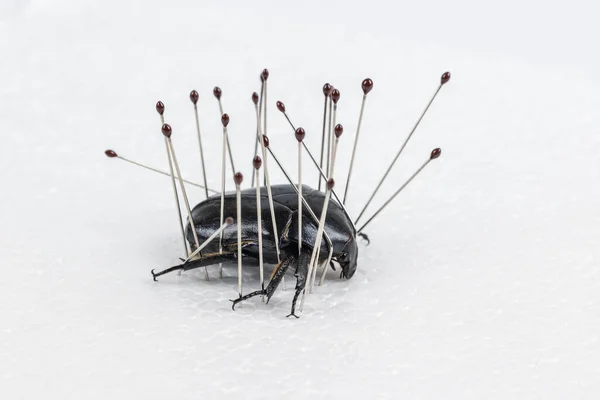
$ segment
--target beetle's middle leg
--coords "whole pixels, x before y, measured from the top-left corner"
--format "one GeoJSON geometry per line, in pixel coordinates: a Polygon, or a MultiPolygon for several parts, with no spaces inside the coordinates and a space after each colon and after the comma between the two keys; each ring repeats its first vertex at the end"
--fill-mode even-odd
{"type": "Polygon", "coordinates": [[[155,282],[157,277],[171,272],[178,271],[186,271],[198,268],[216,264],[223,262],[229,261],[233,261],[237,260],[237,252],[225,252],[219,253],[202,254],[201,258],[196,260],[192,260],[182,264],[168,268],[155,274],[154,270],[151,271],[155,282]]]}

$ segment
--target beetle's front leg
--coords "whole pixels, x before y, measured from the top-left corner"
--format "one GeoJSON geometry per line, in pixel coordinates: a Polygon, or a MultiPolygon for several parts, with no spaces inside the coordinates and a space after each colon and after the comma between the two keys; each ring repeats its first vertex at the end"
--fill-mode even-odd
{"type": "Polygon", "coordinates": [[[300,256],[298,260],[297,267],[295,275],[297,279],[296,285],[295,289],[296,289],[292,303],[292,307],[291,312],[287,317],[292,316],[299,318],[295,313],[296,303],[299,296],[305,287],[307,280],[310,253],[305,250],[301,250],[300,256]]]}

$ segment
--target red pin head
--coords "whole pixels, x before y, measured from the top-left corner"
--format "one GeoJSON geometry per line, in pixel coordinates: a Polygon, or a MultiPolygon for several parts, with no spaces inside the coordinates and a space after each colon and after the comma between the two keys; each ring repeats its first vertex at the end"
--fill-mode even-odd
{"type": "Polygon", "coordinates": [[[277,101],[276,105],[279,111],[283,113],[285,113],[286,110],[285,107],[284,103],[280,102],[282,101],[277,101]]]}
{"type": "Polygon", "coordinates": [[[265,135],[263,135],[263,143],[266,148],[270,147],[269,146],[269,140],[267,136],[265,135]]]}
{"type": "Polygon", "coordinates": [[[260,169],[260,168],[262,164],[262,159],[258,155],[254,157],[253,162],[253,166],[256,170],[260,169]]]}
{"type": "Polygon", "coordinates": [[[228,225],[232,225],[234,223],[234,219],[231,217],[227,217],[225,221],[226,224],[228,225]]]}
{"type": "Polygon", "coordinates": [[[332,178],[328,180],[327,185],[328,190],[332,190],[334,188],[335,184],[335,182],[333,178],[332,178]]]}
{"type": "Polygon", "coordinates": [[[298,142],[302,142],[304,139],[305,135],[305,131],[302,127],[298,127],[295,132],[295,136],[298,142]]]}
{"type": "Polygon", "coordinates": [[[172,133],[172,129],[170,125],[168,124],[163,124],[162,129],[161,127],[162,132],[165,137],[170,138],[172,133]]]}
{"type": "Polygon", "coordinates": [[[227,126],[230,120],[229,116],[226,113],[222,115],[221,120],[222,123],[224,127],[228,127],[227,126]]]}
{"type": "Polygon", "coordinates": [[[258,105],[259,97],[257,93],[255,92],[253,92],[252,96],[252,100],[255,105],[258,105]]]}
{"type": "Polygon", "coordinates": [[[268,69],[265,68],[262,72],[261,75],[261,79],[262,81],[266,81],[267,80],[269,76],[269,72],[268,69]]]}
{"type": "Polygon", "coordinates": [[[333,101],[334,105],[335,103],[336,105],[340,98],[340,91],[337,89],[333,89],[331,93],[331,97],[333,101]]]}
{"type": "Polygon", "coordinates": [[[199,95],[197,91],[196,90],[192,90],[190,93],[190,99],[194,105],[196,105],[199,98],[199,95]]]}
{"type": "Polygon", "coordinates": [[[362,86],[362,88],[364,95],[368,94],[372,89],[373,87],[373,81],[369,78],[365,78],[367,79],[364,79],[361,86],[362,86]]]}
{"type": "Polygon", "coordinates": [[[220,88],[217,86],[215,86],[213,90],[213,94],[219,101],[221,98],[222,92],[220,88]]]}
{"type": "Polygon", "coordinates": [[[330,96],[333,89],[332,85],[329,84],[329,83],[325,83],[323,87],[323,93],[326,97],[330,96]]]}
{"type": "Polygon", "coordinates": [[[441,85],[443,85],[447,83],[450,80],[451,76],[450,72],[446,72],[442,74],[441,79],[441,85]]]}
{"type": "Polygon", "coordinates": [[[236,172],[234,176],[234,181],[237,186],[241,185],[241,184],[243,180],[243,174],[240,172],[236,172]]]}
{"type": "Polygon", "coordinates": [[[165,108],[165,107],[162,101],[158,101],[156,104],[156,109],[159,114],[159,115],[163,115],[165,108]]]}
{"type": "Polygon", "coordinates": [[[343,133],[343,126],[341,124],[337,124],[334,129],[334,131],[336,138],[339,138],[343,133]]]}
{"type": "Polygon", "coordinates": [[[439,148],[435,148],[437,149],[432,150],[430,157],[430,161],[431,160],[438,158],[441,154],[441,149],[439,148]]]}
{"type": "Polygon", "coordinates": [[[113,158],[118,157],[117,153],[112,150],[109,149],[105,151],[105,155],[110,158],[113,158]]]}

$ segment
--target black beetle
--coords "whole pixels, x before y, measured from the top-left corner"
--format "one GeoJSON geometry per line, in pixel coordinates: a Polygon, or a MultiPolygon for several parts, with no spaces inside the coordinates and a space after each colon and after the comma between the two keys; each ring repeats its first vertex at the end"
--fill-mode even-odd
{"type": "MultiPolygon", "coordinates": [[[[302,210],[302,251],[298,253],[298,196],[293,185],[272,185],[271,187],[278,232],[274,233],[272,223],[266,187],[261,187],[261,205],[263,237],[263,255],[265,263],[276,264],[267,287],[243,296],[233,301],[233,308],[238,303],[257,295],[265,295],[270,299],[290,266],[294,267],[297,281],[290,315],[295,316],[295,308],[298,297],[306,285],[310,257],[316,240],[318,224],[310,217],[304,206],[302,210]],[[280,260],[278,264],[275,240],[279,242],[280,260]]],[[[357,267],[358,248],[355,229],[341,207],[335,200],[331,199],[328,207],[324,230],[329,237],[333,248],[332,259],[341,265],[342,276],[348,279],[354,275],[357,267]]],[[[219,252],[219,241],[215,240],[206,247],[200,258],[169,268],[157,273],[152,270],[153,278],[174,271],[181,270],[185,271],[229,261],[237,260],[237,220],[223,231],[223,253],[219,252]]],[[[258,242],[256,196],[256,189],[241,190],[242,220],[242,253],[245,259],[250,258],[258,260],[258,242]]],[[[203,242],[220,227],[220,211],[221,203],[220,194],[209,198],[195,206],[191,213],[199,241],[203,242]]],[[[303,198],[319,219],[324,204],[325,194],[303,184],[303,198]]],[[[236,215],[236,193],[227,193],[224,198],[225,215],[236,215]]],[[[321,243],[321,261],[329,255],[329,245],[324,239],[321,243]]],[[[194,246],[194,239],[189,222],[186,228],[186,239],[194,246]]]]}

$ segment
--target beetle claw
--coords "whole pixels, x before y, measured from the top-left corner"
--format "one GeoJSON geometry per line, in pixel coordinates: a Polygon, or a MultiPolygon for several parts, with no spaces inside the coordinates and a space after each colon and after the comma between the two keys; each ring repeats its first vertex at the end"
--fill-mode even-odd
{"type": "Polygon", "coordinates": [[[367,241],[367,246],[370,245],[370,240],[368,236],[369,235],[367,235],[363,233],[358,233],[358,236],[362,238],[367,241]]]}
{"type": "Polygon", "coordinates": [[[297,319],[301,318],[298,316],[293,312],[286,316],[286,318],[287,318],[291,316],[293,316],[297,318],[297,319]]]}
{"type": "Polygon", "coordinates": [[[154,268],[153,270],[152,268],[151,273],[153,277],[153,279],[156,283],[156,280],[157,282],[156,275],[154,272],[154,268]]]}

